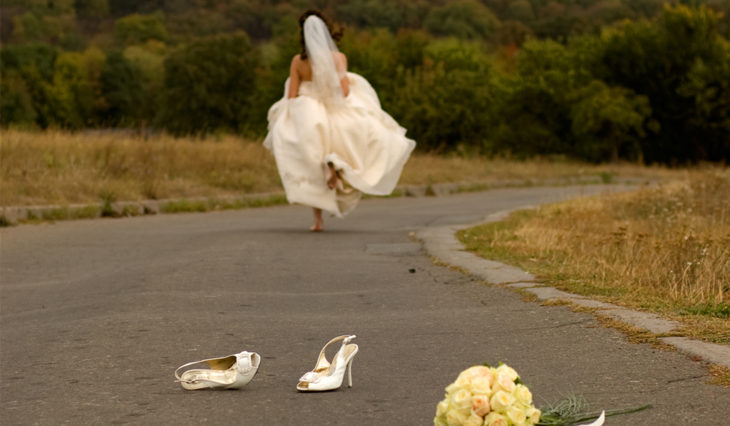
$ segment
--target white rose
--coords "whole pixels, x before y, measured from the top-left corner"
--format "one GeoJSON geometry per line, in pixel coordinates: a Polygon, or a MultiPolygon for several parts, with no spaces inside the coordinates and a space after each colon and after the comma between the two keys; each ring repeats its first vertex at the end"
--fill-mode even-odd
{"type": "Polygon", "coordinates": [[[462,377],[460,376],[455,382],[446,387],[446,392],[452,394],[462,389],[466,389],[470,387],[471,383],[471,379],[467,377],[462,377]]]}
{"type": "Polygon", "coordinates": [[[501,364],[496,370],[497,374],[506,374],[509,378],[512,381],[516,380],[519,376],[516,371],[507,365],[505,364],[501,364]]]}
{"type": "Polygon", "coordinates": [[[449,400],[445,399],[443,400],[437,404],[437,408],[436,415],[437,417],[441,417],[445,415],[448,410],[449,406],[449,400]]]}
{"type": "Polygon", "coordinates": [[[481,377],[477,377],[472,380],[471,385],[471,389],[472,393],[477,394],[491,394],[491,386],[489,378],[483,376],[481,377]]]}
{"type": "Polygon", "coordinates": [[[489,413],[491,409],[489,398],[485,395],[476,395],[472,397],[472,413],[473,413],[479,416],[483,416],[489,413]]]}
{"type": "Polygon", "coordinates": [[[484,426],[508,426],[508,419],[504,416],[500,414],[495,412],[491,412],[485,417],[484,422],[484,426]]]}
{"type": "Polygon", "coordinates": [[[467,389],[461,389],[455,393],[451,397],[451,402],[456,409],[460,411],[466,411],[467,412],[471,409],[472,401],[471,402],[472,395],[467,389]]]}
{"type": "Polygon", "coordinates": [[[493,411],[505,412],[515,401],[514,397],[510,394],[500,390],[493,395],[490,400],[490,404],[493,411]]]}
{"type": "Polygon", "coordinates": [[[454,410],[450,410],[446,416],[447,426],[461,426],[467,421],[468,415],[460,411],[454,410]]]}
{"type": "Polygon", "coordinates": [[[463,426],[482,426],[483,424],[483,418],[473,413],[472,413],[463,424],[463,426]]]}
{"type": "Polygon", "coordinates": [[[445,419],[437,417],[435,418],[434,419],[434,426],[448,426],[448,424],[445,419]]]}
{"type": "Polygon", "coordinates": [[[459,376],[459,378],[465,378],[472,379],[476,377],[481,377],[485,376],[490,375],[490,371],[489,367],[483,366],[473,366],[463,371],[459,376]]]}
{"type": "Polygon", "coordinates": [[[515,387],[513,394],[517,402],[526,406],[530,406],[532,403],[532,395],[529,389],[525,386],[520,384],[515,387]]]}
{"type": "Polygon", "coordinates": [[[498,373],[496,381],[494,388],[498,390],[502,390],[508,393],[512,393],[514,391],[515,387],[514,379],[512,379],[510,373],[503,371],[498,373]]]}
{"type": "Polygon", "coordinates": [[[524,425],[526,421],[526,415],[522,408],[516,405],[511,405],[508,409],[506,413],[509,420],[515,425],[524,425]]]}
{"type": "Polygon", "coordinates": [[[492,367],[491,369],[490,367],[490,375],[491,383],[493,384],[496,382],[497,374],[498,376],[497,369],[492,367]]]}
{"type": "Polygon", "coordinates": [[[539,422],[541,416],[541,412],[538,408],[531,407],[527,410],[526,414],[528,418],[530,423],[535,424],[539,422]]]}

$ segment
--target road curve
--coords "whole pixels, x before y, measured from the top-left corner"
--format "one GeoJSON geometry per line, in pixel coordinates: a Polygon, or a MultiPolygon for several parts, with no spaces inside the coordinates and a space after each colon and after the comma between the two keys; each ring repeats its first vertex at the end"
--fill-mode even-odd
{"type": "Polygon", "coordinates": [[[618,331],[601,327],[591,315],[524,301],[514,292],[485,285],[461,272],[434,265],[408,233],[428,226],[473,222],[493,212],[613,189],[607,185],[578,187],[506,189],[452,196],[366,200],[347,220],[326,219],[324,233],[307,233],[312,213],[306,208],[289,206],[209,213],[76,221],[8,228],[0,231],[0,415],[4,424],[202,424],[293,425],[431,425],[437,402],[443,397],[443,389],[462,369],[475,364],[505,362],[516,368],[533,391],[538,406],[570,393],[581,394],[597,409],[653,404],[654,409],[610,419],[608,425],[720,424],[729,417],[728,390],[704,384],[709,378],[703,365],[680,354],[631,343],[618,331]],[[245,349],[262,355],[261,367],[251,383],[239,391],[185,391],[173,381],[173,370],[185,362],[235,353],[245,349]],[[360,350],[353,363],[353,387],[325,393],[298,393],[295,388],[299,376],[313,367],[321,346],[333,336],[357,333],[360,350]]]}

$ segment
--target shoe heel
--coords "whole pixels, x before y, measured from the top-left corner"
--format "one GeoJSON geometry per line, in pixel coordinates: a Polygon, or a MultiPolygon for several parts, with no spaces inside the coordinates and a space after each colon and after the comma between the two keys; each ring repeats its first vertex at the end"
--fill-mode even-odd
{"type": "Polygon", "coordinates": [[[354,358],[355,357],[351,358],[348,364],[348,387],[352,387],[352,375],[351,373],[352,363],[354,359],[354,358]]]}

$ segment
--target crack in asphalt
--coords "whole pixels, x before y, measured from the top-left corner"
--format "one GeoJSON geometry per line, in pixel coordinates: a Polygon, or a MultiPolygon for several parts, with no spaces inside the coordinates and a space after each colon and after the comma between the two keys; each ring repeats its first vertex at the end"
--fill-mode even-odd
{"type": "Polygon", "coordinates": [[[699,379],[701,379],[705,377],[704,375],[694,375],[696,376],[692,376],[688,377],[669,380],[666,382],[667,384],[681,382],[699,379]]]}

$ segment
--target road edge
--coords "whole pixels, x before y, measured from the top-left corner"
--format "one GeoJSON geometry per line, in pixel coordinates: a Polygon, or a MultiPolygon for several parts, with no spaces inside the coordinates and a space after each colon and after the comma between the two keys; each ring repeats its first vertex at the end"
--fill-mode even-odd
{"type": "MultiPolygon", "coordinates": [[[[531,204],[490,214],[480,221],[475,223],[421,228],[415,234],[416,238],[422,241],[425,251],[439,262],[462,270],[466,273],[477,277],[492,285],[501,286],[529,293],[541,301],[564,301],[580,307],[592,308],[595,315],[611,318],[621,322],[659,335],[671,333],[680,327],[679,323],[664,319],[655,314],[633,310],[620,306],[591,299],[587,297],[563,291],[546,285],[538,280],[535,276],[516,267],[480,257],[466,250],[464,246],[455,236],[458,231],[482,224],[501,221],[514,211],[536,208],[531,204]]],[[[710,363],[730,368],[730,347],[701,341],[684,337],[671,336],[657,338],[663,343],[671,346],[688,355],[698,357],[710,363]]]]}
{"type": "MultiPolygon", "coordinates": [[[[284,191],[211,197],[189,197],[169,199],[130,201],[102,200],[96,203],[14,206],[0,206],[0,226],[10,226],[23,223],[63,220],[90,219],[105,217],[128,217],[185,212],[202,212],[280,205],[288,203],[284,191]]],[[[440,196],[468,192],[475,192],[501,188],[536,186],[587,185],[618,183],[628,183],[648,180],[640,177],[623,177],[606,179],[599,176],[590,175],[536,180],[528,178],[522,179],[506,179],[488,182],[466,183],[438,183],[423,185],[399,185],[389,197],[409,197],[440,196]]]]}

